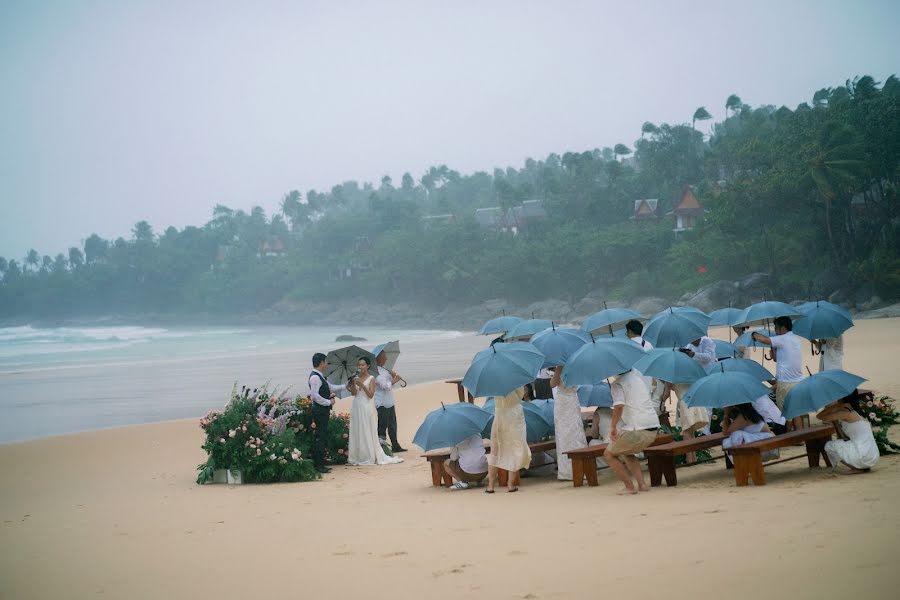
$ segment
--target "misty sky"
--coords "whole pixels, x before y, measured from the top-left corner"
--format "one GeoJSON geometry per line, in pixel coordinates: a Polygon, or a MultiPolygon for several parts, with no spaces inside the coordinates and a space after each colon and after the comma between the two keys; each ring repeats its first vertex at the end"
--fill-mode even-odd
{"type": "Polygon", "coordinates": [[[0,255],[20,260],[30,247],[46,255],[63,251],[95,232],[106,238],[129,237],[133,223],[146,218],[159,233],[167,226],[203,225],[217,202],[246,210],[258,203],[271,215],[287,190],[327,189],[344,180],[377,181],[387,173],[398,183],[404,170],[418,178],[429,166],[443,163],[463,173],[521,164],[525,159],[635,141],[643,121],[685,123],[700,104],[720,120],[727,95],[737,92],[746,103],[796,106],[820,87],[838,85],[854,75],[870,74],[880,81],[900,70],[900,1],[608,2],[377,2],[78,1],[2,0],[0,12],[0,255]]]}

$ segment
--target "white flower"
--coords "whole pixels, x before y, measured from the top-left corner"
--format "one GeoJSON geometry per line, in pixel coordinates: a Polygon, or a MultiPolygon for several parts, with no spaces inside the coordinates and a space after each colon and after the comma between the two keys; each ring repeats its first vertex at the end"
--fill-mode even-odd
{"type": "Polygon", "coordinates": [[[261,455],[261,450],[257,448],[256,451],[256,455],[259,456],[261,455]]]}
{"type": "Polygon", "coordinates": [[[269,458],[273,461],[276,460],[276,456],[273,452],[273,454],[271,454],[269,458]]]}
{"type": "Polygon", "coordinates": [[[236,433],[236,430],[229,430],[229,438],[231,438],[235,437],[236,433]]]}
{"type": "Polygon", "coordinates": [[[869,416],[870,419],[874,419],[876,418],[876,414],[874,412],[870,412],[868,416],[869,416]]]}
{"type": "Polygon", "coordinates": [[[220,438],[219,441],[220,443],[224,444],[226,440],[224,438],[220,438]]]}

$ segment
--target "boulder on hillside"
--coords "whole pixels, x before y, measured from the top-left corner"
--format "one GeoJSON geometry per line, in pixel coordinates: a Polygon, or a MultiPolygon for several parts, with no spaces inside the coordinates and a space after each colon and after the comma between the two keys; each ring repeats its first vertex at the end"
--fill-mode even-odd
{"type": "Polygon", "coordinates": [[[548,319],[557,323],[564,323],[568,321],[572,315],[572,308],[570,304],[562,300],[556,299],[549,299],[529,304],[520,316],[526,319],[531,319],[533,314],[535,319],[548,319]]]}
{"type": "Polygon", "coordinates": [[[737,288],[745,293],[753,295],[758,293],[760,296],[765,292],[769,291],[775,283],[775,279],[771,274],[763,272],[756,272],[748,275],[737,281],[737,288]]]}
{"type": "Polygon", "coordinates": [[[725,307],[729,306],[729,302],[734,303],[736,294],[737,286],[734,282],[722,280],[705,286],[687,298],[682,298],[684,304],[698,309],[707,313],[725,307]]]}
{"type": "Polygon", "coordinates": [[[900,303],[895,303],[895,304],[881,308],[855,314],[853,319],[865,319],[888,318],[893,318],[900,317],[900,303]]]}
{"type": "Polygon", "coordinates": [[[635,303],[631,305],[631,308],[645,317],[649,317],[667,308],[670,304],[667,300],[657,297],[649,297],[640,299],[635,303]]]}
{"type": "Polygon", "coordinates": [[[604,307],[603,302],[600,298],[588,296],[577,302],[573,308],[574,314],[581,318],[585,318],[603,309],[604,307]]]}

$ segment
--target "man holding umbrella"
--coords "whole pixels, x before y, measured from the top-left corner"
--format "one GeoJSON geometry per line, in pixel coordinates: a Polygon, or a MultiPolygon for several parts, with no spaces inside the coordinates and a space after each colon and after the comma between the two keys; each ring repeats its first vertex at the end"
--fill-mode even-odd
{"type": "MultiPolygon", "coordinates": [[[[790,317],[782,316],[774,319],[775,336],[770,337],[758,332],[752,332],[752,339],[761,343],[770,345],[776,352],[776,404],[779,410],[784,411],[785,400],[788,394],[795,385],[803,380],[802,352],[799,337],[792,332],[793,326],[790,317]]],[[[804,428],[803,416],[797,416],[792,419],[789,429],[798,430],[804,428]]]]}
{"type": "Polygon", "coordinates": [[[336,391],[346,390],[346,385],[329,383],[324,373],[328,366],[325,354],[317,353],[312,357],[313,370],[308,379],[310,395],[312,402],[312,416],[314,431],[314,445],[313,454],[314,466],[319,473],[325,474],[331,471],[325,464],[327,430],[331,409],[335,402],[336,391]]]}
{"type": "Polygon", "coordinates": [[[374,402],[376,407],[378,436],[380,440],[384,440],[386,435],[390,436],[393,453],[406,452],[406,449],[401,447],[397,439],[397,421],[395,409],[395,402],[393,388],[401,379],[397,373],[386,368],[387,355],[385,351],[381,350],[376,357],[376,364],[378,368],[378,374],[375,380],[375,393],[374,402]]]}

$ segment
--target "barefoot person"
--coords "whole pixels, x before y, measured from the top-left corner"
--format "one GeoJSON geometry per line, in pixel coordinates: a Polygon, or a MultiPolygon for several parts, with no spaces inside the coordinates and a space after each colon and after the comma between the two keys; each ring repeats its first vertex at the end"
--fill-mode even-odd
{"type": "Polygon", "coordinates": [[[407,451],[401,447],[397,439],[397,421],[393,388],[401,379],[396,373],[385,368],[387,357],[385,352],[381,351],[376,358],[376,364],[378,368],[378,374],[375,380],[375,396],[374,400],[377,414],[379,440],[385,440],[389,434],[393,454],[407,451]]]}
{"type": "Polygon", "coordinates": [[[339,384],[329,384],[324,374],[325,369],[327,369],[326,355],[322,353],[315,353],[312,359],[313,370],[308,379],[309,390],[312,401],[312,417],[314,429],[314,441],[313,458],[315,469],[320,473],[324,474],[332,471],[325,464],[327,430],[332,406],[334,405],[337,391],[345,390],[347,386],[339,384]]]}
{"type": "Polygon", "coordinates": [[[648,491],[639,463],[635,455],[650,446],[655,440],[659,426],[659,422],[650,397],[650,391],[643,377],[638,372],[631,370],[617,377],[611,388],[613,400],[613,412],[610,436],[612,440],[604,452],[604,459],[612,471],[624,484],[625,488],[620,494],[633,494],[638,491],[648,491]]]}
{"type": "MultiPolygon", "coordinates": [[[[770,337],[757,332],[752,332],[752,339],[771,346],[776,353],[776,405],[780,411],[784,411],[784,401],[791,389],[803,379],[802,364],[802,354],[800,340],[792,331],[792,320],[788,317],[778,317],[774,321],[775,336],[770,337]]],[[[804,417],[800,416],[793,418],[788,425],[789,429],[798,430],[804,428],[804,417]]]]}
{"type": "Polygon", "coordinates": [[[380,445],[377,434],[377,415],[374,403],[375,386],[374,377],[369,373],[370,361],[369,357],[363,357],[358,362],[359,374],[352,378],[348,390],[355,395],[352,404],[349,431],[348,463],[352,465],[379,465],[404,462],[400,458],[387,456],[380,445]]]}
{"type": "Polygon", "coordinates": [[[849,468],[849,473],[853,474],[866,472],[878,463],[880,455],[869,421],[863,415],[859,402],[858,393],[855,392],[829,405],[816,415],[821,421],[833,423],[843,439],[827,441],[825,451],[835,472],[840,464],[849,468]]]}

